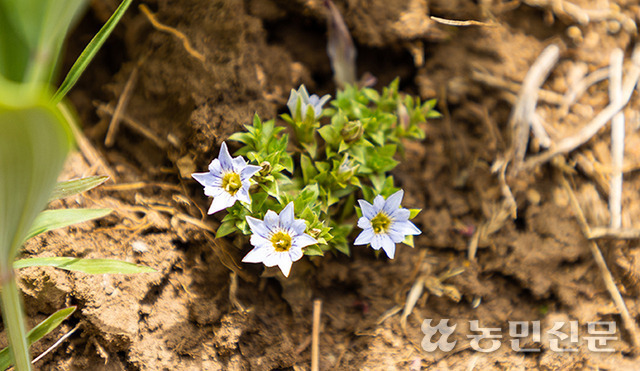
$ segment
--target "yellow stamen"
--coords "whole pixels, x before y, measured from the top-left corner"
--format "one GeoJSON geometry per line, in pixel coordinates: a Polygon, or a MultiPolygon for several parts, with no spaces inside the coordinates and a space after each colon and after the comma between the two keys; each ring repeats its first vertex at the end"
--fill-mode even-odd
{"type": "Polygon", "coordinates": [[[223,177],[221,187],[230,194],[234,196],[242,186],[242,181],[241,183],[240,175],[234,172],[227,172],[223,177]]]}
{"type": "Polygon", "coordinates": [[[378,234],[383,233],[387,233],[392,221],[391,220],[383,211],[380,211],[375,217],[371,219],[371,223],[374,233],[378,234]]]}
{"type": "Polygon", "coordinates": [[[283,252],[288,251],[291,247],[292,243],[292,239],[289,234],[282,231],[278,231],[271,236],[271,241],[276,252],[283,252]]]}

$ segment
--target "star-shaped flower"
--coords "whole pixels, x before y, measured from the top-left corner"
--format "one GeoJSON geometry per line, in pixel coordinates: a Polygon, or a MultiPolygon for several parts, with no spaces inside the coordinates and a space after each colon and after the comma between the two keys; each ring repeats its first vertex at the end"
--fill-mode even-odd
{"type": "Polygon", "coordinates": [[[270,209],[265,215],[264,221],[247,215],[246,219],[253,234],[252,235],[250,241],[254,248],[244,257],[242,261],[248,263],[263,263],[268,267],[278,266],[286,277],[289,275],[292,263],[300,259],[303,255],[302,248],[318,243],[314,238],[305,233],[306,227],[306,222],[301,219],[294,219],[294,206],[292,201],[281,212],[279,215],[270,209]]]}
{"type": "Polygon", "coordinates": [[[297,91],[292,89],[288,100],[287,105],[291,113],[292,118],[296,121],[303,121],[306,117],[308,109],[312,109],[315,119],[319,118],[322,112],[324,104],[330,99],[330,95],[324,95],[321,99],[318,95],[314,94],[310,96],[309,95],[304,85],[301,85],[297,91]],[[298,102],[300,100],[300,112],[297,112],[298,102]]]}
{"type": "Polygon", "coordinates": [[[210,163],[209,168],[209,172],[203,173],[195,173],[191,176],[203,186],[205,195],[210,196],[214,198],[207,214],[212,214],[216,212],[232,206],[238,200],[250,204],[251,200],[249,195],[250,179],[254,174],[261,170],[261,166],[248,165],[242,156],[232,158],[228,150],[226,143],[223,142],[221,146],[219,156],[210,163]]]}
{"type": "Polygon", "coordinates": [[[418,235],[422,233],[413,223],[409,221],[410,211],[400,207],[403,196],[403,191],[401,190],[389,196],[386,200],[380,195],[376,196],[374,200],[373,205],[364,200],[358,200],[362,211],[363,216],[358,220],[358,227],[364,229],[355,240],[354,245],[362,245],[371,244],[372,248],[376,250],[382,248],[390,259],[394,258],[396,248],[395,244],[403,241],[407,235],[418,235]]]}

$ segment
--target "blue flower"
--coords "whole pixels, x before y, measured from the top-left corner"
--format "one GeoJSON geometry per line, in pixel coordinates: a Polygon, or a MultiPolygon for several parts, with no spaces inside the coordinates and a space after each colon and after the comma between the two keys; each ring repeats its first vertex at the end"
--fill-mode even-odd
{"type": "Polygon", "coordinates": [[[403,241],[407,235],[418,235],[422,233],[413,223],[409,221],[410,211],[400,207],[403,196],[403,191],[401,190],[389,196],[386,200],[380,195],[376,196],[374,200],[373,205],[364,200],[358,200],[362,211],[363,216],[359,219],[357,225],[363,230],[355,240],[354,245],[362,245],[371,244],[372,248],[376,250],[382,248],[390,259],[393,259],[395,254],[395,244],[403,241]]]}
{"type": "Polygon", "coordinates": [[[254,174],[261,170],[261,166],[248,165],[244,159],[240,156],[232,158],[224,141],[221,146],[219,156],[210,163],[209,168],[209,172],[191,174],[194,179],[204,186],[204,194],[214,198],[207,214],[211,214],[234,205],[237,200],[250,204],[251,200],[249,195],[250,179],[254,174]]]}
{"type": "Polygon", "coordinates": [[[294,219],[294,211],[293,202],[290,202],[281,212],[279,215],[270,209],[265,215],[264,221],[248,216],[246,218],[252,233],[250,241],[254,248],[243,258],[242,262],[253,263],[263,263],[268,267],[278,266],[286,277],[289,275],[292,263],[300,259],[303,255],[302,248],[319,243],[314,238],[305,233],[306,227],[306,222],[301,219],[294,219]]]}
{"type": "Polygon", "coordinates": [[[330,99],[330,95],[325,95],[321,98],[317,95],[313,94],[310,97],[304,85],[301,85],[297,91],[292,88],[287,104],[293,119],[298,122],[304,121],[307,115],[307,109],[312,109],[315,119],[319,118],[322,112],[324,104],[330,99]],[[300,104],[300,111],[298,111],[298,104],[300,104]]]}

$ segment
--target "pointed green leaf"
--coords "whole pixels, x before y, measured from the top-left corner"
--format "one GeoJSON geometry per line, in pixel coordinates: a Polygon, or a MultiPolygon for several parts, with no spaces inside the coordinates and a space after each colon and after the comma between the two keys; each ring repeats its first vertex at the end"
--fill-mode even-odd
{"type": "Polygon", "coordinates": [[[88,65],[109,36],[122,17],[133,0],[123,0],[114,13],[93,38],[78,58],[68,73],[60,87],[54,96],[53,100],[56,104],[62,99],[75,84],[88,65]]]}
{"type": "Polygon", "coordinates": [[[49,201],[57,200],[78,194],[89,190],[98,186],[110,178],[107,176],[93,176],[89,177],[62,182],[58,182],[49,199],[49,201]]]}
{"type": "Polygon", "coordinates": [[[222,223],[218,228],[216,232],[216,238],[220,238],[228,235],[238,230],[235,225],[235,221],[229,221],[222,223]]]}
{"type": "MultiPolygon", "coordinates": [[[[70,307],[59,310],[37,325],[28,333],[27,338],[29,346],[41,339],[55,329],[75,311],[77,307],[70,307]]],[[[10,347],[0,350],[0,370],[4,370],[12,365],[10,347]]]]}
{"type": "Polygon", "coordinates": [[[410,213],[409,219],[413,219],[414,218],[420,213],[422,209],[409,209],[410,213]]]}
{"type": "Polygon", "coordinates": [[[38,215],[35,220],[25,239],[25,241],[42,233],[75,224],[103,217],[112,212],[112,209],[58,209],[56,210],[45,210],[38,215]]]}
{"type": "Polygon", "coordinates": [[[157,272],[152,268],[114,259],[85,259],[70,257],[37,257],[18,260],[14,261],[13,268],[18,269],[29,267],[36,267],[47,266],[54,267],[66,270],[80,272],[88,274],[125,274],[148,273],[157,272]]]}

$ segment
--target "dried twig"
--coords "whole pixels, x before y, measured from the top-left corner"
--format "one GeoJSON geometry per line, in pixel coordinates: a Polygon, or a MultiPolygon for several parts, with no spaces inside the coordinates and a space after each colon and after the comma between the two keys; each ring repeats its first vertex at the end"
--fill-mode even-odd
{"type": "MultiPolygon", "coordinates": [[[[624,112],[619,112],[613,117],[611,129],[611,149],[612,165],[613,171],[611,175],[609,201],[610,217],[611,215],[610,224],[611,228],[621,228],[621,206],[622,186],[623,182],[622,173],[624,150],[625,124],[624,112]]],[[[622,50],[618,48],[611,53],[609,87],[610,101],[617,104],[622,97],[622,66],[624,54],[622,50]]]]}
{"type": "Polygon", "coordinates": [[[113,146],[120,122],[121,117],[125,110],[131,96],[137,77],[138,67],[136,66],[132,70],[120,96],[110,122],[105,139],[105,146],[109,147],[113,146]]]}
{"type": "Polygon", "coordinates": [[[563,117],[568,113],[569,107],[577,101],[582,94],[584,94],[589,87],[609,77],[609,68],[601,68],[587,75],[576,83],[571,85],[564,96],[564,101],[560,107],[560,116],[563,117]]]}
{"type": "Polygon", "coordinates": [[[322,304],[322,300],[316,298],[313,302],[313,313],[312,336],[311,363],[311,371],[319,371],[319,341],[321,316],[322,304]]]}
{"type": "MultiPolygon", "coordinates": [[[[133,119],[125,114],[121,114],[120,117],[123,123],[133,130],[152,141],[153,143],[161,149],[166,149],[170,146],[170,142],[160,137],[153,132],[142,124],[133,119]]],[[[97,107],[98,111],[104,113],[111,115],[115,115],[115,110],[108,105],[104,104],[99,104],[97,107]]]]}
{"type": "MultiPolygon", "coordinates": [[[[610,294],[621,316],[623,324],[631,336],[631,341],[637,352],[640,351],[640,333],[634,320],[631,316],[619,291],[615,284],[613,277],[607,266],[603,256],[597,244],[594,240],[589,240],[588,243],[589,248],[600,271],[606,287],[610,294]]],[[[563,186],[569,196],[570,202],[583,233],[588,239],[592,233],[583,212],[573,191],[564,175],[560,178],[563,186]]]]}
{"type": "Polygon", "coordinates": [[[463,27],[470,26],[478,26],[495,27],[499,24],[495,23],[490,23],[473,20],[463,20],[465,21],[457,20],[452,20],[438,17],[434,16],[429,16],[432,20],[438,23],[451,26],[463,27]]]}
{"type": "Polygon", "coordinates": [[[150,22],[154,28],[160,31],[164,31],[173,35],[181,41],[184,48],[190,55],[197,59],[201,62],[205,62],[205,56],[199,52],[192,47],[190,42],[186,35],[180,31],[172,27],[163,24],[158,21],[153,13],[149,9],[145,4],[140,4],[139,9],[143,12],[150,22]]]}
{"type": "Polygon", "coordinates": [[[624,81],[622,88],[622,97],[616,102],[612,102],[575,135],[564,139],[560,141],[545,152],[530,158],[522,166],[522,170],[530,170],[548,161],[557,155],[567,153],[574,150],[585,143],[590,139],[627,104],[633,92],[640,77],[640,47],[636,46],[632,56],[632,63],[627,72],[627,77],[624,81]]]}
{"type": "Polygon", "coordinates": [[[78,325],[68,332],[55,342],[55,343],[42,353],[32,360],[32,364],[34,364],[40,360],[49,353],[56,348],[64,341],[74,333],[79,327],[79,325],[78,325]]]}
{"type": "Polygon", "coordinates": [[[593,227],[591,230],[591,234],[587,237],[590,239],[611,238],[629,240],[640,239],[640,229],[634,228],[619,228],[597,227],[593,227]]]}
{"type": "Polygon", "coordinates": [[[550,145],[551,141],[535,112],[536,105],[538,100],[538,93],[541,86],[548,76],[551,70],[558,61],[560,49],[557,45],[552,44],[545,48],[533,64],[527,73],[524,79],[510,118],[510,126],[513,130],[514,138],[512,143],[514,163],[516,170],[524,160],[529,136],[529,130],[532,130],[534,134],[542,146],[546,148],[550,145]]]}

